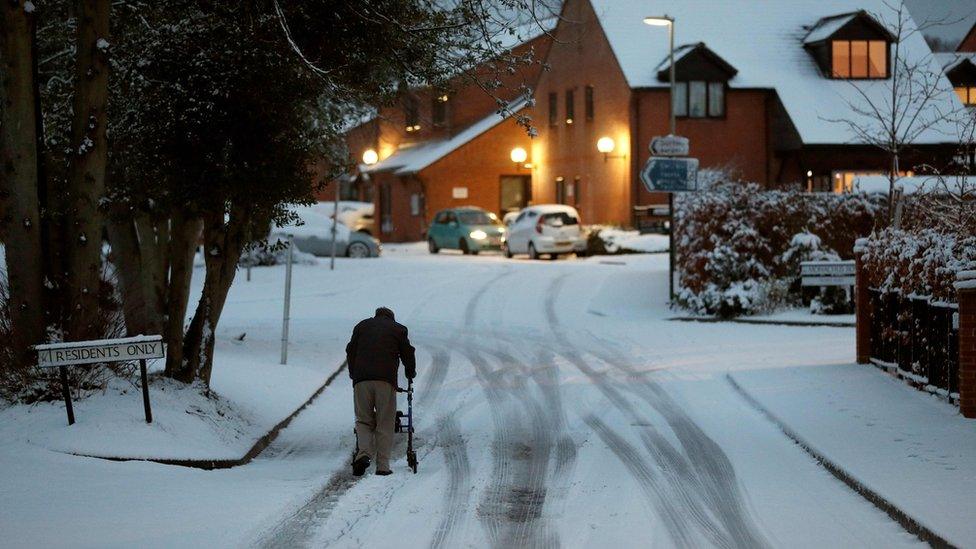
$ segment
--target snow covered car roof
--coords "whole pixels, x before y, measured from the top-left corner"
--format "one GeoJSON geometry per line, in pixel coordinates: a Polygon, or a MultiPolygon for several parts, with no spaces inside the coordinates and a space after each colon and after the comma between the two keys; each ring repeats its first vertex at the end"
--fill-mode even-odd
{"type": "Polygon", "coordinates": [[[573,214],[574,216],[578,217],[579,215],[576,209],[570,206],[558,204],[545,204],[541,205],[535,205],[525,208],[525,211],[533,211],[544,214],[547,213],[556,213],[561,212],[573,214]]]}
{"type": "MultiPolygon", "coordinates": [[[[884,0],[792,0],[768,1],[746,0],[683,0],[657,4],[643,0],[591,0],[595,12],[627,81],[632,88],[658,88],[668,86],[658,78],[659,62],[668,56],[668,30],[644,25],[643,18],[665,12],[675,19],[675,46],[701,42],[739,71],[727,82],[732,89],[775,89],[804,144],[843,144],[864,142],[845,125],[829,119],[845,118],[856,121],[863,117],[851,110],[851,104],[862,105],[861,92],[879,104],[890,91],[890,80],[868,80],[850,81],[825,77],[813,56],[804,46],[804,41],[819,37],[863,10],[877,20],[892,19],[893,13],[884,0]]],[[[932,54],[913,21],[909,20],[906,35],[901,45],[907,63],[929,64],[943,91],[934,107],[954,108],[959,106],[953,98],[952,88],[932,54]]],[[[935,124],[916,139],[915,144],[936,144],[952,142],[956,126],[947,121],[935,124]]]]}

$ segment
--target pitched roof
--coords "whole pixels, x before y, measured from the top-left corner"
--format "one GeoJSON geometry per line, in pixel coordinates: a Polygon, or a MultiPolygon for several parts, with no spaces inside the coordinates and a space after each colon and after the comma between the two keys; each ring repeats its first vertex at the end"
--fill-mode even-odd
{"type": "MultiPolygon", "coordinates": [[[[736,74],[738,70],[707,47],[706,43],[701,42],[693,44],[687,44],[676,47],[674,53],[674,63],[677,69],[679,64],[684,58],[696,53],[706,58],[713,64],[723,71],[728,74],[730,78],[736,74]]],[[[667,80],[670,67],[670,55],[666,55],[664,59],[657,65],[658,77],[659,80],[667,80]]]]}
{"type": "Polygon", "coordinates": [[[802,42],[806,45],[813,44],[825,40],[849,23],[858,17],[859,13],[856,12],[819,19],[817,24],[813,26],[802,42]]]}
{"type": "MultiPolygon", "coordinates": [[[[656,62],[668,54],[668,31],[643,24],[643,17],[665,13],[675,18],[675,42],[680,43],[706,42],[710,49],[740,71],[728,83],[731,88],[774,89],[805,144],[839,144],[859,142],[857,136],[842,124],[827,120],[839,118],[857,119],[850,104],[861,104],[860,91],[881,103],[890,91],[890,81],[867,80],[855,82],[825,78],[813,57],[804,47],[804,40],[813,28],[825,18],[859,11],[891,17],[891,10],[886,5],[887,0],[792,0],[786,1],[723,0],[590,0],[627,81],[632,88],[665,86],[658,79],[656,62]]],[[[903,40],[902,49],[909,63],[930,63],[933,73],[942,74],[942,69],[934,61],[921,33],[912,32],[903,40]]],[[[947,122],[933,126],[915,141],[919,144],[947,143],[953,140],[955,125],[947,122]]],[[[940,99],[956,106],[949,81],[942,76],[940,84],[945,93],[940,99]]]]}
{"type": "MultiPolygon", "coordinates": [[[[496,112],[482,119],[449,138],[422,142],[400,146],[392,155],[365,170],[368,173],[392,171],[395,175],[405,175],[419,172],[501,123],[511,118],[496,112]]],[[[506,108],[507,112],[517,113],[526,107],[528,103],[528,98],[522,98],[509,104],[506,108]]]]}
{"type": "Polygon", "coordinates": [[[968,61],[976,66],[976,52],[939,52],[933,54],[937,62],[942,66],[944,71],[948,72],[955,68],[961,63],[965,61],[968,61]]]}

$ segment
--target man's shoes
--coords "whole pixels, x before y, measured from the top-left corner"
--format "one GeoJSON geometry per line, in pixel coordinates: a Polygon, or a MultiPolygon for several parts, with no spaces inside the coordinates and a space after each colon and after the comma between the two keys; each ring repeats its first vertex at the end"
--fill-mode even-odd
{"type": "Polygon", "coordinates": [[[364,455],[353,461],[352,465],[353,471],[353,475],[357,477],[363,476],[366,471],[370,465],[370,460],[369,456],[364,455]]]}
{"type": "Polygon", "coordinates": [[[377,470],[375,474],[380,476],[384,476],[391,475],[393,471],[389,470],[377,470]]]}

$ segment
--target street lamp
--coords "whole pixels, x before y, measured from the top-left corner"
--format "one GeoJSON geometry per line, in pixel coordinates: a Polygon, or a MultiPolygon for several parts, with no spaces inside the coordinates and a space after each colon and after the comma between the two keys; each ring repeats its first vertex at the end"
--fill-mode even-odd
{"type": "Polygon", "coordinates": [[[669,64],[670,88],[669,92],[670,100],[670,135],[676,135],[676,124],[674,102],[675,74],[674,57],[674,27],[675,19],[667,15],[655,16],[645,17],[642,21],[646,24],[654,26],[667,26],[669,30],[669,64]]]}
{"type": "Polygon", "coordinates": [[[370,148],[363,152],[362,156],[362,160],[365,165],[370,166],[376,164],[378,161],[378,154],[376,150],[370,148]]]}
{"type": "Polygon", "coordinates": [[[524,148],[518,147],[514,147],[510,153],[510,157],[513,162],[517,164],[521,164],[525,162],[527,158],[527,152],[524,148]]]}
{"type": "MultiPolygon", "coordinates": [[[[675,18],[667,15],[646,17],[642,20],[645,24],[656,26],[667,26],[669,30],[669,69],[670,83],[669,92],[670,114],[670,135],[676,135],[675,98],[674,31],[675,18]]],[[[674,192],[668,192],[669,216],[669,293],[670,301],[674,303],[674,275],[675,271],[674,266],[676,258],[674,232],[674,192]]]]}

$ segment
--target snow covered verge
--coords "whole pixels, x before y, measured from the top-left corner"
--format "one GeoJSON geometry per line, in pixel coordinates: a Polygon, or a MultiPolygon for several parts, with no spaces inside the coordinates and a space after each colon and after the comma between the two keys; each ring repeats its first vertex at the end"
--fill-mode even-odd
{"type": "Polygon", "coordinates": [[[615,227],[594,225],[587,228],[588,233],[587,242],[587,255],[609,255],[635,253],[658,253],[667,252],[669,248],[669,235],[653,234],[643,234],[635,230],[627,230],[615,227]]]}
{"type": "MultiPolygon", "coordinates": [[[[729,317],[766,313],[782,307],[799,305],[805,299],[799,281],[799,263],[808,260],[851,259],[856,239],[871,233],[876,219],[884,210],[884,198],[876,195],[809,193],[792,190],[767,191],[752,183],[726,183],[714,186],[709,192],[683,194],[676,202],[675,216],[677,263],[680,279],[677,301],[680,305],[694,313],[729,317]]],[[[837,295],[817,296],[818,309],[831,313],[837,295]]]]}
{"type": "Polygon", "coordinates": [[[751,397],[791,430],[809,447],[843,469],[850,476],[953,544],[961,547],[971,545],[976,536],[976,522],[970,520],[976,513],[976,474],[976,436],[972,421],[961,417],[956,408],[937,398],[913,390],[894,378],[881,375],[871,366],[849,364],[732,372],[728,375],[751,397]]]}
{"type": "Polygon", "coordinates": [[[219,355],[210,392],[200,385],[188,385],[165,378],[158,374],[150,376],[150,398],[154,423],[146,424],[144,417],[141,390],[137,379],[111,378],[103,391],[89,393],[74,402],[76,425],[67,425],[64,403],[59,401],[10,406],[0,411],[0,436],[5,440],[20,440],[55,452],[111,457],[172,459],[238,459],[262,436],[305,401],[323,382],[321,373],[304,368],[276,366],[219,355]]]}

